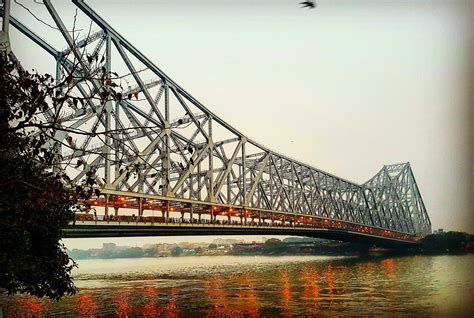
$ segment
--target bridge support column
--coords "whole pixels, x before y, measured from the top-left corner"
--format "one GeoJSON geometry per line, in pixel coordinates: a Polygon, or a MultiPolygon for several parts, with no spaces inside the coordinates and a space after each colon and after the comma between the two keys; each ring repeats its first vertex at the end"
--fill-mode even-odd
{"type": "Polygon", "coordinates": [[[139,218],[143,216],[143,199],[141,198],[136,199],[138,200],[138,208],[139,206],[138,214],[139,218]]]}
{"type": "Polygon", "coordinates": [[[118,206],[114,206],[114,212],[115,216],[118,216],[119,207],[118,206]]]}
{"type": "Polygon", "coordinates": [[[105,196],[105,215],[108,215],[109,213],[109,196],[107,193],[105,196]]]}
{"type": "Polygon", "coordinates": [[[193,206],[191,203],[190,208],[190,222],[192,225],[193,221],[193,206]]]}
{"type": "Polygon", "coordinates": [[[201,214],[199,211],[198,216],[198,222],[201,223],[201,214]]]}
{"type": "Polygon", "coordinates": [[[168,223],[169,221],[169,215],[170,205],[168,200],[166,203],[166,210],[165,223],[168,223]]]}
{"type": "Polygon", "coordinates": [[[271,225],[274,226],[274,215],[272,212],[271,217],[271,225]]]}
{"type": "Polygon", "coordinates": [[[108,211],[109,212],[107,207],[105,207],[105,212],[104,210],[105,217],[104,215],[105,219],[108,215],[108,211]]]}
{"type": "Polygon", "coordinates": [[[181,217],[180,218],[182,224],[184,221],[184,212],[181,211],[180,214],[181,212],[181,217]]]}

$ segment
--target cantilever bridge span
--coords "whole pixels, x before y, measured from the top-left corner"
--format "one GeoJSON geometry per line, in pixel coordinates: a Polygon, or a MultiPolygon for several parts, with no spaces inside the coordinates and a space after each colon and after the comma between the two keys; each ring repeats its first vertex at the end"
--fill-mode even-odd
{"type": "Polygon", "coordinates": [[[381,243],[412,244],[432,231],[430,221],[409,163],[386,165],[366,183],[358,184],[341,178],[271,150],[240,132],[202,104],[173,80],[113,28],[83,0],[71,0],[81,17],[62,17],[50,0],[43,0],[43,6],[35,7],[54,24],[55,32],[50,29],[40,37],[34,30],[33,21],[22,21],[10,15],[10,0],[0,0],[3,19],[1,37],[3,48],[10,51],[7,28],[11,25],[49,54],[56,63],[56,83],[63,83],[57,93],[57,98],[66,97],[67,103],[60,109],[46,111],[46,119],[55,119],[62,129],[56,131],[49,144],[58,151],[58,161],[54,169],[63,169],[76,184],[92,181],[100,187],[100,194],[84,202],[91,210],[87,213],[77,213],[75,223],[66,230],[65,237],[161,235],[269,234],[319,236],[347,240],[358,240],[381,243]],[[64,40],[62,48],[54,47],[45,37],[53,32],[64,40]],[[87,20],[83,27],[66,28],[64,19],[70,22],[74,19],[74,23],[87,20]]]}

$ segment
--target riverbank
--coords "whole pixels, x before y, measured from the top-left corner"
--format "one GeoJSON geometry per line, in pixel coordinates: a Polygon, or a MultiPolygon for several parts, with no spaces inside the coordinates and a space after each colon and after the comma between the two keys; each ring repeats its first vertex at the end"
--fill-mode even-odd
{"type": "Polygon", "coordinates": [[[220,239],[213,243],[192,243],[186,242],[167,244],[163,243],[157,244],[150,244],[140,247],[117,246],[113,243],[104,243],[102,248],[85,250],[75,249],[67,252],[74,259],[103,259],[126,258],[198,256],[248,255],[246,256],[261,255],[276,256],[295,255],[361,256],[375,254],[398,255],[434,255],[474,253],[474,236],[466,233],[456,232],[447,232],[429,235],[417,246],[404,249],[390,249],[374,247],[356,243],[338,242],[313,238],[292,237],[281,240],[272,238],[261,242],[246,243],[241,241],[220,239]]]}

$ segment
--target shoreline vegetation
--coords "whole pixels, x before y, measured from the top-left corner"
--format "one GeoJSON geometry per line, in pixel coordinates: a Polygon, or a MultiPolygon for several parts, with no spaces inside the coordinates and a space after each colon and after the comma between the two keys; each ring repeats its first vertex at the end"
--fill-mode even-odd
{"type": "Polygon", "coordinates": [[[450,231],[443,233],[431,234],[425,237],[419,246],[401,250],[372,247],[362,244],[333,241],[315,238],[295,237],[289,237],[282,240],[273,238],[269,239],[262,238],[262,242],[245,242],[241,240],[227,239],[217,239],[210,243],[192,243],[186,242],[166,244],[168,243],[148,244],[141,247],[118,246],[113,243],[104,243],[102,248],[84,250],[80,249],[67,250],[69,256],[76,260],[155,257],[203,256],[242,255],[248,256],[259,255],[269,256],[300,255],[360,256],[389,254],[406,255],[454,255],[474,253],[474,235],[466,233],[450,231]]]}

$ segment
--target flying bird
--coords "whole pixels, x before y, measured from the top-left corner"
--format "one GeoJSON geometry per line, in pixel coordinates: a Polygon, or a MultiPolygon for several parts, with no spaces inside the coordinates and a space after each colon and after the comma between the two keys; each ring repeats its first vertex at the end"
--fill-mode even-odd
{"type": "Polygon", "coordinates": [[[304,2],[300,2],[302,8],[306,8],[313,9],[316,7],[316,3],[312,1],[302,1],[304,2]]]}

